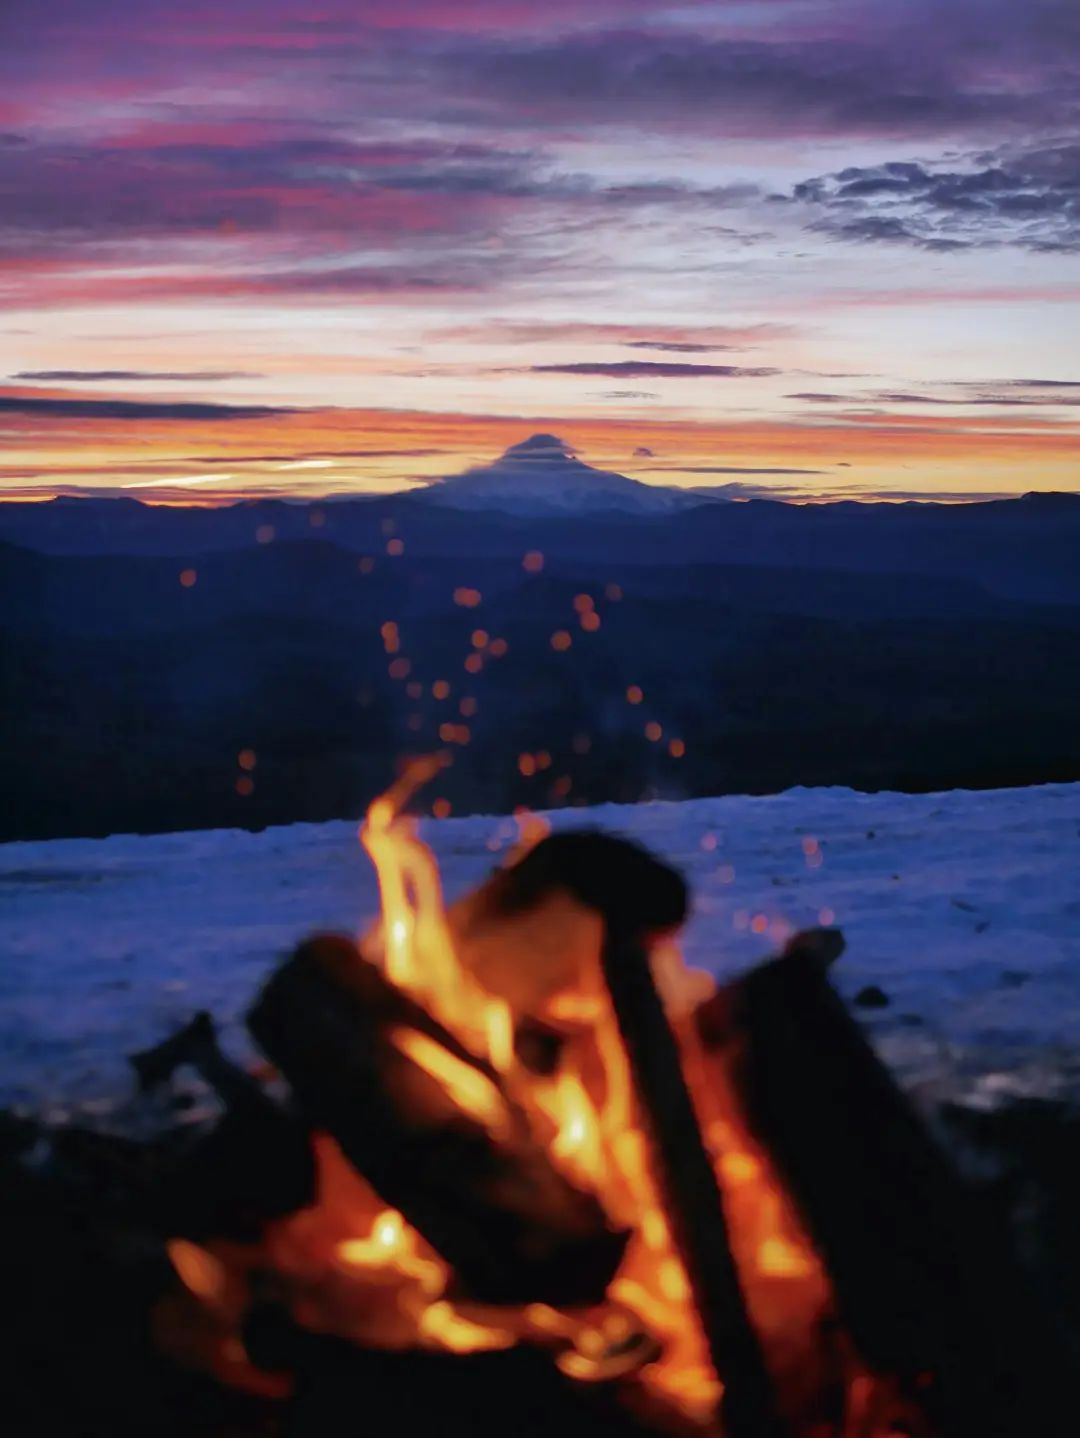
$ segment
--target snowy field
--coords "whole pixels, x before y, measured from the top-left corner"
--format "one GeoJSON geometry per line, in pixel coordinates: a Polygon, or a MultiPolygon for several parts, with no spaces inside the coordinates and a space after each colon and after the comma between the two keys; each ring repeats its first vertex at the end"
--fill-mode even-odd
{"type": "MultiPolygon", "coordinates": [[[[888,1008],[856,1010],[909,1091],[929,1101],[951,1095],[980,1105],[1023,1094],[1080,1096],[1080,784],[1003,791],[865,795],[834,789],[561,812],[555,827],[599,825],[642,841],[680,868],[692,883],[695,913],[684,938],[689,960],[720,974],[735,973],[774,950],[787,928],[835,921],[845,932],[849,950],[833,973],[845,996],[876,983],[891,999],[888,1008]]],[[[139,1121],[124,1055],[164,1037],[201,1007],[213,1011],[234,1054],[246,1053],[242,1015],[260,981],[298,938],[314,930],[361,931],[376,911],[375,878],[350,822],[275,828],[258,834],[228,831],[0,845],[0,1102],[52,1116],[139,1121]]],[[[481,878],[514,835],[510,821],[481,817],[425,823],[450,896],[481,878]]],[[[144,1100],[140,1118],[155,1121],[144,1100]]]]}

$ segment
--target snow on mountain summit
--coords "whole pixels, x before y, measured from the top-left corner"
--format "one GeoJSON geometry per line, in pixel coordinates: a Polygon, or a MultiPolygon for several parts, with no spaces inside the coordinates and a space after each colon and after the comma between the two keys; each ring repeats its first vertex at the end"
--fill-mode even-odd
{"type": "Polygon", "coordinates": [[[538,432],[513,445],[491,464],[475,467],[433,483],[421,496],[434,502],[461,508],[492,508],[525,515],[560,514],[616,510],[643,513],[667,512],[700,501],[677,489],[646,484],[618,473],[596,468],[579,459],[572,446],[556,435],[538,432]]]}
{"type": "Polygon", "coordinates": [[[543,433],[537,433],[506,449],[503,459],[531,460],[559,458],[565,460],[576,460],[576,452],[568,442],[555,435],[543,433]]]}

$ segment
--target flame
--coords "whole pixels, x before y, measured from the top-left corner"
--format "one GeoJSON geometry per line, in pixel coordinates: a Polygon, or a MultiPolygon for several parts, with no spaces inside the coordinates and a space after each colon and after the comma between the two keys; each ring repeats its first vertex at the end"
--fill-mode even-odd
{"type": "Polygon", "coordinates": [[[476,1119],[496,1138],[506,1131],[506,1105],[498,1089],[482,1072],[451,1053],[436,1041],[417,1031],[408,1029],[393,1029],[388,1036],[391,1043],[443,1086],[457,1107],[476,1119]]]}
{"type": "Polygon", "coordinates": [[[350,1267],[364,1269],[392,1268],[404,1275],[415,1278],[423,1291],[434,1298],[442,1294],[446,1281],[445,1265],[424,1256],[418,1251],[418,1237],[397,1211],[388,1209],[377,1215],[368,1238],[343,1240],[336,1245],[337,1258],[350,1267]]]}
{"type": "MultiPolygon", "coordinates": [[[[261,1243],[244,1255],[222,1244],[203,1249],[179,1239],[169,1246],[173,1262],[189,1292],[211,1307],[249,1271],[273,1271],[298,1323],[379,1349],[425,1348],[464,1353],[534,1342],[552,1349],[561,1371],[583,1382],[606,1376],[605,1359],[641,1336],[651,1344],[643,1364],[623,1378],[628,1401],[716,1434],[717,1403],[722,1395],[660,1192],[625,1050],[600,968],[601,926],[595,917],[566,899],[501,931],[487,946],[470,933],[468,899],[447,916],[435,859],[401,809],[414,791],[443,767],[437,757],[415,765],[369,809],[360,837],[378,873],[381,920],[361,943],[362,953],[490,1069],[485,1073],[415,1027],[398,1027],[387,1036],[396,1048],[440,1085],[450,1101],[497,1139],[506,1133],[511,1099],[556,1168],[600,1200],[612,1224],[633,1233],[621,1265],[599,1309],[568,1311],[541,1304],[486,1309],[459,1296],[451,1269],[399,1212],[386,1204],[325,1133],[314,1135],[318,1195],[311,1207],[268,1224],[261,1243]],[[524,1070],[515,1054],[516,1023],[524,1016],[555,1024],[565,1040],[557,1073],[545,1079],[524,1070]]],[[[777,1388],[796,1408],[826,1373],[819,1345],[833,1306],[828,1279],[765,1153],[754,1143],[743,1122],[727,1056],[704,1052],[692,1020],[695,1008],[714,988],[710,978],[687,968],[675,944],[659,944],[651,957],[724,1198],[725,1217],[751,1320],[759,1332],[777,1388]]],[[[520,814],[517,856],[548,832],[542,819],[520,814]]],[[[849,1387],[865,1410],[867,1374],[853,1367],[849,1387]]]]}
{"type": "Polygon", "coordinates": [[[225,1267],[215,1255],[185,1239],[175,1238],[168,1241],[166,1247],[169,1258],[186,1288],[209,1306],[221,1304],[227,1289],[227,1275],[225,1267]]]}
{"type": "Polygon", "coordinates": [[[556,1132],[549,1149],[552,1160],[573,1178],[599,1192],[605,1175],[605,1157],[603,1151],[600,1119],[580,1078],[569,1072],[563,1072],[549,1085],[536,1085],[535,1101],[554,1123],[556,1132]]]}

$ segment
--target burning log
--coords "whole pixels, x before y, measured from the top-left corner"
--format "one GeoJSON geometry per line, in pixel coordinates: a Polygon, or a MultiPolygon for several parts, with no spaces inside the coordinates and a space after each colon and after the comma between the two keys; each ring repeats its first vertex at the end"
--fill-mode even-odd
{"type": "MultiPolygon", "coordinates": [[[[675,931],[686,917],[689,896],[682,877],[638,844],[590,829],[548,835],[510,866],[496,871],[484,884],[449,907],[447,921],[460,962],[486,990],[508,1001],[520,1026],[531,1031],[523,1046],[543,1064],[543,1027],[536,1018],[555,994],[580,992],[583,980],[596,966],[608,917],[616,917],[624,930],[646,938],[675,931]]],[[[555,1033],[547,1030],[547,1065],[557,1068],[555,1033]]]]}
{"type": "Polygon", "coordinates": [[[421,1007],[388,982],[349,939],[326,937],[305,943],[267,985],[249,1017],[249,1028],[262,1049],[286,1077],[310,1122],[334,1135],[351,1164],[450,1264],[472,1299],[493,1304],[538,1303],[565,1306],[599,1302],[620,1262],[628,1236],[612,1229],[599,1203],[559,1174],[529,1135],[528,1126],[498,1074],[421,1007]]]}
{"type": "Polygon", "coordinates": [[[636,843],[595,830],[583,829],[548,835],[511,866],[496,872],[476,894],[477,906],[501,917],[535,908],[553,891],[566,891],[587,908],[620,925],[624,932],[641,935],[669,932],[679,927],[686,918],[688,903],[687,887],[681,875],[636,843]]]}
{"type": "Polygon", "coordinates": [[[710,1359],[724,1386],[722,1409],[725,1431],[732,1438],[766,1438],[784,1433],[758,1337],[749,1318],[726,1229],[723,1204],[715,1172],[701,1134],[675,1038],[664,1011],[649,962],[648,952],[634,934],[612,929],[603,948],[603,968],[645,1118],[669,1222],[693,1292],[695,1306],[708,1342],[710,1359]]]}
{"type": "Polygon", "coordinates": [[[795,939],[783,956],[752,971],[698,1013],[698,1027],[709,1049],[733,1048],[737,1084],[753,1133],[771,1154],[827,1266],[842,1320],[863,1359],[877,1372],[895,1375],[941,1435],[1015,1438],[1071,1432],[1057,1383],[1066,1365],[1055,1370],[1056,1340],[1036,1311],[1014,1266],[1009,1239],[990,1226],[976,1196],[952,1169],[827,980],[827,965],[842,947],[820,932],[795,939]]]}

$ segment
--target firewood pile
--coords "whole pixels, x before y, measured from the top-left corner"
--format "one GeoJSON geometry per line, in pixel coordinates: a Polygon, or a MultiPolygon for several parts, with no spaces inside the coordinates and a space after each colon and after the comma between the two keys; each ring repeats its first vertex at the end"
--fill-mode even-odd
{"type": "Polygon", "coordinates": [[[222,1054],[210,1014],[131,1059],[138,1084],[151,1091],[193,1068],[220,1098],[221,1117],[195,1132],[144,1142],[67,1126],[48,1132],[13,1122],[0,1132],[11,1177],[5,1213],[26,1332],[12,1341],[20,1378],[7,1402],[17,1432],[105,1433],[334,1435],[695,1434],[788,1438],[1066,1434],[1075,1426],[1061,1400],[1066,1358],[1055,1327],[1031,1293],[997,1209],[956,1171],[883,1067],[828,980],[844,942],[835,929],[798,934],[783,953],[722,989],[684,968],[671,941],[688,909],[683,880],[643,849],[595,831],[545,837],[476,891],[443,911],[431,857],[391,809],[369,817],[367,844],[379,869],[385,911],[369,936],[308,939],[269,977],[247,1019],[265,1064],[256,1076],[222,1054]]]}

